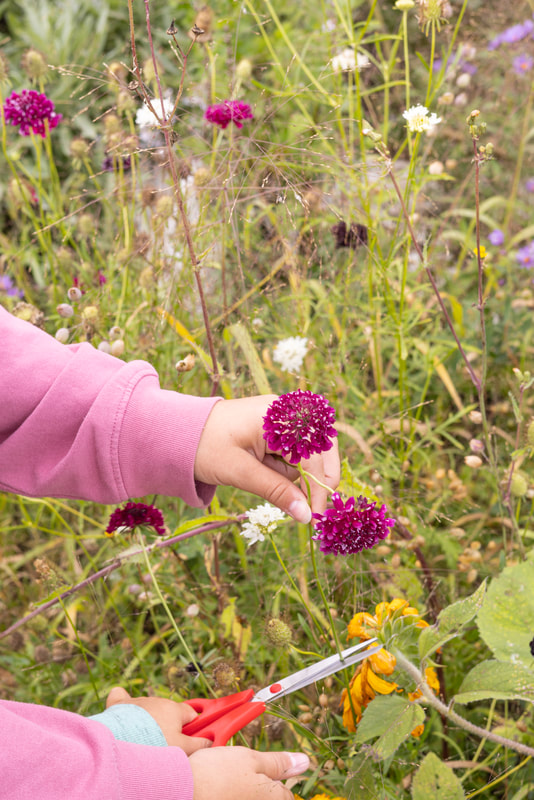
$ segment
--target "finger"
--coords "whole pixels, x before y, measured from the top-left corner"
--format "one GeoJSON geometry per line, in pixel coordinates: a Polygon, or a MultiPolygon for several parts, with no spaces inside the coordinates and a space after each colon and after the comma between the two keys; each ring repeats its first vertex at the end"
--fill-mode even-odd
{"type": "Polygon", "coordinates": [[[132,698],[129,694],[124,688],[120,687],[115,687],[111,689],[111,690],[107,698],[106,703],[106,709],[118,703],[128,702],[132,698]]]}
{"type": "Polygon", "coordinates": [[[300,775],[309,768],[310,762],[308,756],[302,753],[253,751],[256,757],[255,762],[256,772],[264,774],[273,780],[282,780],[300,775]]]}
{"type": "Polygon", "coordinates": [[[172,744],[181,748],[186,754],[188,756],[192,755],[196,751],[212,747],[212,741],[208,739],[200,737],[187,736],[184,734],[178,734],[173,740],[172,744]]]}
{"type": "Polygon", "coordinates": [[[194,720],[198,715],[196,711],[186,702],[178,703],[176,711],[179,719],[180,729],[185,725],[194,720]]]}
{"type": "Polygon", "coordinates": [[[333,440],[333,447],[323,454],[325,483],[331,488],[335,490],[338,486],[341,478],[341,471],[338,441],[337,438],[333,440]]]}
{"type": "MultiPolygon", "coordinates": [[[[260,462],[252,455],[239,450],[239,458],[236,457],[232,477],[232,484],[236,487],[255,494],[276,506],[299,522],[306,524],[311,521],[311,510],[302,491],[289,480],[279,473],[260,462]]],[[[231,452],[228,457],[232,458],[231,452]]]]}
{"type": "Polygon", "coordinates": [[[299,477],[300,473],[294,466],[289,464],[279,457],[275,457],[268,453],[263,459],[263,464],[287,478],[292,482],[296,481],[299,477]]]}

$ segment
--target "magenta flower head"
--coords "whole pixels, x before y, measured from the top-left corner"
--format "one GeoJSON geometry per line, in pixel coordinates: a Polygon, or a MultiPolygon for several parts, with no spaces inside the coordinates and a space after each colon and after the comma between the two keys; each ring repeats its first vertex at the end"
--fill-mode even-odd
{"type": "Polygon", "coordinates": [[[313,538],[320,542],[320,548],[322,552],[338,555],[348,555],[372,548],[376,543],[389,535],[389,529],[395,524],[395,520],[386,517],[387,510],[384,504],[378,510],[375,503],[360,495],[357,500],[352,496],[345,504],[336,491],[332,496],[333,508],[327,509],[324,514],[313,513],[314,525],[316,533],[313,538]]]}
{"type": "Polygon", "coordinates": [[[280,396],[272,403],[264,417],[263,436],[270,450],[279,453],[291,463],[296,465],[302,458],[307,459],[313,454],[330,450],[337,432],[333,426],[335,419],[335,411],[322,395],[315,394],[308,390],[301,389],[280,396]]]}
{"type": "Polygon", "coordinates": [[[23,90],[20,94],[13,92],[6,98],[4,105],[4,114],[6,122],[19,127],[19,133],[24,136],[29,136],[32,132],[45,138],[48,131],[56,127],[62,118],[61,114],[54,113],[54,104],[45,94],[41,94],[34,90],[23,90]]]}
{"type": "Polygon", "coordinates": [[[243,127],[242,120],[253,119],[251,107],[246,103],[234,100],[230,101],[227,100],[220,104],[211,105],[206,109],[205,116],[206,120],[224,129],[232,122],[240,129],[243,127]]]}
{"type": "Polygon", "coordinates": [[[126,528],[132,530],[138,527],[152,527],[158,535],[165,535],[164,519],[160,510],[153,506],[139,503],[128,502],[124,508],[118,508],[111,514],[106,531],[106,535],[112,536],[114,532],[121,528],[126,528]]]}

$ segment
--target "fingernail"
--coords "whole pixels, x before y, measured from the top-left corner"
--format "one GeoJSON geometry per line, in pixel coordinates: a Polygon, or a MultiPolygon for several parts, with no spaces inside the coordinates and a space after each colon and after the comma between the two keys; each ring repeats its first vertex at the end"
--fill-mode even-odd
{"type": "Polygon", "coordinates": [[[295,500],[290,505],[288,510],[291,516],[297,521],[304,524],[310,523],[312,518],[312,512],[305,500],[295,500]]]}
{"type": "Polygon", "coordinates": [[[310,765],[310,761],[307,755],[300,753],[288,753],[291,763],[291,765],[284,775],[287,777],[293,777],[299,775],[308,769],[310,765]]]}

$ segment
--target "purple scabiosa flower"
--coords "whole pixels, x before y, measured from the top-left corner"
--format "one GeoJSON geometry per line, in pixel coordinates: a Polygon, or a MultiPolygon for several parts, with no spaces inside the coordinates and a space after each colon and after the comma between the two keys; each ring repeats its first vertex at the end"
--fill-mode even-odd
{"type": "Polygon", "coordinates": [[[45,138],[48,132],[56,127],[62,118],[61,114],[54,113],[54,104],[45,94],[41,94],[33,90],[24,90],[19,94],[13,91],[6,99],[4,105],[4,112],[5,120],[14,126],[19,126],[19,133],[24,136],[28,136],[32,133],[45,138]]]}
{"type": "Polygon", "coordinates": [[[504,234],[502,230],[498,229],[493,229],[488,236],[489,242],[494,246],[498,247],[504,244],[504,234]]]}
{"type": "Polygon", "coordinates": [[[522,75],[530,71],[534,65],[534,58],[527,54],[522,54],[513,59],[512,65],[514,72],[519,75],[522,75]]]}
{"type": "Polygon", "coordinates": [[[24,294],[23,290],[19,289],[14,285],[13,281],[10,276],[6,275],[0,275],[0,291],[4,291],[7,296],[22,298],[24,294]]]}
{"type": "Polygon", "coordinates": [[[164,519],[161,511],[154,506],[141,503],[128,502],[124,507],[115,509],[111,515],[106,530],[106,535],[111,536],[119,529],[124,528],[132,530],[138,527],[152,527],[158,535],[165,535],[164,519]]]}
{"type": "Polygon", "coordinates": [[[296,465],[302,458],[307,459],[313,454],[330,450],[333,445],[332,439],[338,435],[333,425],[335,418],[335,412],[322,395],[315,394],[308,390],[301,389],[280,396],[272,403],[264,417],[263,436],[269,449],[274,452],[279,453],[291,463],[296,465]]]}
{"type": "Polygon", "coordinates": [[[534,239],[531,242],[522,248],[519,249],[516,254],[516,258],[518,262],[521,267],[526,269],[530,269],[534,268],[534,239]]]}
{"type": "Polygon", "coordinates": [[[534,177],[532,178],[528,178],[525,182],[525,187],[526,191],[530,193],[534,193],[534,177]]]}
{"type": "Polygon", "coordinates": [[[115,167],[115,166],[119,167],[122,161],[122,169],[125,171],[129,171],[131,168],[131,156],[118,157],[114,158],[109,155],[104,158],[102,165],[102,171],[109,172],[113,172],[115,167]]]}
{"type": "Polygon", "coordinates": [[[206,110],[204,115],[206,120],[224,129],[232,122],[240,129],[243,127],[242,120],[253,119],[252,109],[248,104],[241,101],[233,100],[231,101],[227,100],[222,103],[209,106],[206,110]]]}
{"type": "Polygon", "coordinates": [[[352,496],[345,504],[336,491],[332,496],[333,508],[327,509],[324,514],[313,513],[316,534],[312,537],[320,542],[320,548],[322,552],[338,555],[348,555],[372,548],[376,543],[389,535],[389,529],[395,524],[395,520],[386,517],[387,510],[384,504],[377,510],[375,501],[371,502],[366,498],[360,495],[356,500],[352,496]]]}
{"type": "Polygon", "coordinates": [[[101,286],[105,285],[107,283],[107,279],[103,272],[99,269],[97,275],[98,284],[101,286]]]}

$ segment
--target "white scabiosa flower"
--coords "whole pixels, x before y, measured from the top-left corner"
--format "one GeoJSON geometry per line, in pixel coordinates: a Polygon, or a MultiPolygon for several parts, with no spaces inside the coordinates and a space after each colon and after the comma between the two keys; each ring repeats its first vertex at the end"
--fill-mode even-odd
{"type": "Polygon", "coordinates": [[[260,541],[264,541],[265,535],[274,532],[278,522],[284,519],[285,515],[282,511],[266,502],[265,504],[249,510],[245,513],[249,521],[242,526],[241,535],[248,540],[248,546],[252,545],[260,541]]]}
{"type": "Polygon", "coordinates": [[[273,352],[273,358],[276,363],[280,365],[283,370],[294,373],[299,371],[302,366],[307,349],[308,338],[296,336],[279,341],[273,352]]]}
{"type": "MultiPolygon", "coordinates": [[[[139,138],[146,144],[152,146],[156,145],[161,134],[157,130],[160,124],[158,120],[162,118],[162,107],[160,98],[153,98],[151,102],[157,116],[151,110],[145,102],[137,111],[135,120],[139,130],[139,138]]],[[[168,98],[163,98],[163,104],[165,116],[167,119],[174,108],[174,103],[168,98]]]]}
{"type": "Polygon", "coordinates": [[[419,104],[411,107],[403,113],[403,117],[406,121],[406,126],[410,132],[414,133],[421,132],[428,132],[438,124],[442,120],[434,113],[431,114],[425,106],[419,104]]]}
{"type": "Polygon", "coordinates": [[[360,53],[356,53],[353,48],[347,47],[331,59],[330,64],[335,73],[341,72],[360,71],[370,66],[370,61],[366,54],[360,53]]]}

